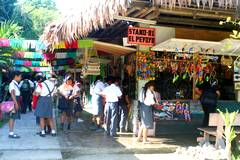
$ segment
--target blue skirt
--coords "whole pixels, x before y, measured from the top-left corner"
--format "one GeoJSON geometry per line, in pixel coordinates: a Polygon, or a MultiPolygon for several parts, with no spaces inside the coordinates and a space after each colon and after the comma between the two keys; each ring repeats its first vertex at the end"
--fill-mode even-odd
{"type": "Polygon", "coordinates": [[[36,109],[35,114],[35,116],[42,118],[52,118],[53,116],[53,102],[51,97],[44,97],[40,96],[38,100],[36,109]]]}
{"type": "Polygon", "coordinates": [[[151,129],[153,128],[153,110],[151,106],[148,106],[143,103],[141,103],[140,106],[141,124],[144,128],[151,129]]]}

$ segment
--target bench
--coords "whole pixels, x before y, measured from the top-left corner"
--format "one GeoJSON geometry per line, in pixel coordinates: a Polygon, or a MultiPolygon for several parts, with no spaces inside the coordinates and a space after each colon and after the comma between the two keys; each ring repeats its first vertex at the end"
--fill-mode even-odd
{"type": "MultiPolygon", "coordinates": [[[[223,119],[219,113],[211,113],[209,116],[209,127],[199,128],[197,129],[203,132],[203,137],[198,137],[196,141],[206,143],[213,140],[214,142],[215,140],[215,147],[218,148],[219,146],[224,147],[225,147],[225,144],[223,139],[224,129],[225,123],[223,119]],[[211,138],[214,137],[215,137],[215,139],[211,138]]],[[[238,137],[240,134],[240,114],[237,114],[236,120],[235,121],[232,126],[233,127],[235,128],[235,131],[238,137]]]]}

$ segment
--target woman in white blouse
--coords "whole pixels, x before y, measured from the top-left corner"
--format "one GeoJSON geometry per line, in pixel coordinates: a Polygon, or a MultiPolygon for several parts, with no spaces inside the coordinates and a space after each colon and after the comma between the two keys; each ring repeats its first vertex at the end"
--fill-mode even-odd
{"type": "Polygon", "coordinates": [[[140,107],[141,122],[141,126],[139,130],[137,141],[143,141],[144,144],[147,144],[152,143],[147,140],[148,130],[153,128],[153,110],[152,106],[156,104],[157,103],[156,100],[154,93],[154,84],[151,80],[150,82],[146,83],[145,87],[142,89],[139,95],[140,107]]]}

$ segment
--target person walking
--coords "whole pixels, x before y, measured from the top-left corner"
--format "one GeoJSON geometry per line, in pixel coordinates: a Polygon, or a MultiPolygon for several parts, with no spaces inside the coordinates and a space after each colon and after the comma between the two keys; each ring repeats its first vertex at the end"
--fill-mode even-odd
{"type": "Polygon", "coordinates": [[[32,99],[32,95],[34,88],[34,83],[30,80],[27,78],[25,78],[25,79],[21,81],[19,85],[21,93],[22,99],[22,105],[21,112],[22,114],[26,114],[27,110],[27,107],[31,113],[32,109],[32,104],[31,106],[32,99]]]}
{"type": "Polygon", "coordinates": [[[44,120],[47,119],[47,121],[50,126],[51,130],[51,134],[52,136],[56,136],[56,132],[55,127],[53,120],[53,101],[52,97],[54,94],[56,90],[55,89],[56,77],[55,75],[51,75],[51,77],[47,80],[41,83],[42,87],[38,86],[37,87],[35,91],[35,95],[39,95],[39,99],[38,100],[36,109],[35,114],[35,116],[40,118],[40,125],[41,131],[40,135],[41,137],[45,137],[46,133],[45,132],[46,121],[44,120]]]}
{"type": "Polygon", "coordinates": [[[104,112],[103,107],[103,98],[101,97],[101,93],[104,89],[105,87],[103,81],[102,83],[102,78],[101,76],[97,76],[95,81],[92,85],[90,89],[90,92],[92,96],[92,104],[93,112],[93,116],[92,120],[95,126],[92,128],[90,129],[95,130],[101,130],[101,126],[104,112]]]}
{"type": "Polygon", "coordinates": [[[117,77],[109,87],[105,88],[101,94],[106,98],[106,103],[105,108],[106,106],[106,131],[108,136],[116,137],[117,136],[116,132],[118,121],[119,106],[118,102],[122,95],[122,93],[119,87],[120,83],[120,81],[117,77]]]}
{"type": "Polygon", "coordinates": [[[14,138],[16,139],[21,137],[14,133],[14,126],[15,120],[20,119],[20,112],[21,108],[19,100],[20,100],[20,88],[18,83],[21,81],[21,73],[17,71],[13,73],[13,79],[9,85],[9,90],[11,97],[12,100],[14,101],[15,113],[10,113],[8,114],[9,120],[9,138],[14,138]]]}
{"type": "Polygon", "coordinates": [[[121,99],[119,101],[119,129],[120,133],[124,133],[125,132],[126,124],[127,120],[130,107],[130,102],[128,94],[128,86],[126,81],[123,81],[123,87],[121,88],[122,94],[123,94],[121,99]]]}
{"type": "Polygon", "coordinates": [[[137,141],[142,141],[144,145],[145,144],[150,144],[151,142],[147,140],[148,130],[153,128],[153,110],[152,106],[156,104],[157,103],[155,98],[154,91],[154,82],[150,81],[149,82],[145,84],[139,95],[140,106],[140,110],[141,124],[138,134],[137,141]]]}
{"type": "Polygon", "coordinates": [[[61,130],[64,130],[64,125],[66,120],[67,122],[67,129],[70,130],[71,128],[71,124],[73,112],[73,108],[74,102],[73,104],[74,99],[81,95],[79,94],[80,88],[76,85],[74,85],[74,81],[72,76],[68,75],[70,76],[67,76],[64,83],[58,88],[60,95],[59,101],[59,105],[58,108],[60,109],[61,113],[61,130]]]}
{"type": "Polygon", "coordinates": [[[83,82],[80,80],[76,82],[74,88],[75,92],[79,92],[76,94],[80,95],[78,96],[74,99],[74,113],[78,123],[84,122],[83,121],[80,117],[81,113],[83,110],[84,105],[83,105],[82,101],[83,89],[83,82]],[[77,87],[79,91],[76,91],[75,87],[76,88],[77,87]]]}
{"type": "Polygon", "coordinates": [[[196,92],[199,94],[201,94],[200,99],[200,100],[204,114],[204,117],[202,125],[203,127],[207,127],[209,122],[209,115],[210,113],[214,113],[216,112],[217,104],[217,100],[220,95],[219,89],[218,91],[217,88],[217,82],[209,83],[211,82],[205,81],[202,84],[197,87],[196,92]]]}

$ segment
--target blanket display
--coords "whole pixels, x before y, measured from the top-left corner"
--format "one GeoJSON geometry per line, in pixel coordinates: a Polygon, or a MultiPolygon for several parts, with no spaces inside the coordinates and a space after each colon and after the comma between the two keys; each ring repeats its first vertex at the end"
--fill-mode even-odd
{"type": "Polygon", "coordinates": [[[161,101],[159,104],[159,105],[154,106],[154,115],[156,119],[173,120],[180,120],[191,121],[190,103],[187,101],[161,101]]]}

